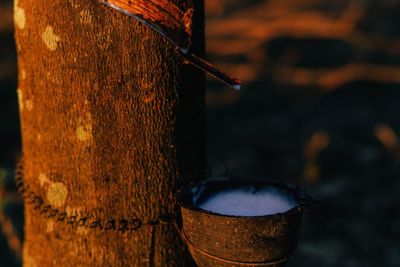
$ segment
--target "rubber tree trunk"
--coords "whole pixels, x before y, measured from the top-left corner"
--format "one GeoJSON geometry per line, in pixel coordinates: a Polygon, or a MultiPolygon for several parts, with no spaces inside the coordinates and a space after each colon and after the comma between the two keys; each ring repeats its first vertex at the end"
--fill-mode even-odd
{"type": "MultiPolygon", "coordinates": [[[[93,0],[57,0],[47,1],[15,0],[15,25],[18,54],[19,82],[18,94],[22,132],[25,182],[39,198],[31,205],[25,204],[25,235],[23,257],[23,266],[190,266],[190,258],[171,223],[160,223],[162,217],[177,214],[176,192],[187,183],[203,176],[205,164],[204,103],[204,77],[202,73],[183,63],[170,44],[146,27],[127,17],[93,0]]],[[[199,54],[203,54],[203,2],[196,0],[194,20],[194,50],[199,54]]]]}

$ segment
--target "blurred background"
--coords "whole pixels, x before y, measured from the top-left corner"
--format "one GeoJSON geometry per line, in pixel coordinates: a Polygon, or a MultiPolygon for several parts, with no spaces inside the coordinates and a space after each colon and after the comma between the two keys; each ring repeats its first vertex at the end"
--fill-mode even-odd
{"type": "MultiPolygon", "coordinates": [[[[299,184],[307,188],[310,194],[323,201],[323,205],[305,216],[299,246],[289,263],[290,267],[322,266],[357,267],[375,266],[400,267],[400,20],[400,0],[206,0],[207,57],[211,62],[244,81],[244,88],[239,92],[227,88],[213,79],[208,79],[207,96],[207,125],[209,177],[218,177],[229,174],[258,177],[299,184]]],[[[23,217],[21,199],[15,190],[13,175],[15,159],[20,149],[19,123],[16,91],[17,77],[15,46],[13,36],[12,1],[6,0],[0,3],[0,226],[0,266],[19,266],[23,217]]]]}

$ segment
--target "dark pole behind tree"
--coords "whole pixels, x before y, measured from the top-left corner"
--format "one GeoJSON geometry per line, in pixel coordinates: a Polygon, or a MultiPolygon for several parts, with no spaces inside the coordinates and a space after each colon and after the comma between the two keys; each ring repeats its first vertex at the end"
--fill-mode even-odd
{"type": "MultiPolygon", "coordinates": [[[[189,65],[184,65],[171,45],[154,32],[130,18],[101,5],[95,0],[41,1],[16,0],[14,9],[19,71],[19,84],[18,93],[22,132],[24,167],[24,181],[39,199],[29,196],[25,202],[25,236],[23,258],[24,266],[189,266],[191,261],[171,222],[162,223],[179,211],[176,202],[176,192],[186,184],[204,176],[205,160],[204,107],[204,75],[189,65]]],[[[203,17],[203,1],[195,0],[193,50],[200,55],[204,54],[203,17]]]]}

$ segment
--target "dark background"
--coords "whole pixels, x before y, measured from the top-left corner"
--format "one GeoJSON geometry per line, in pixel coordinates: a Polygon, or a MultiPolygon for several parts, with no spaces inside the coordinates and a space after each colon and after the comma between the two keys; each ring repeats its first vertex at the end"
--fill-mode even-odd
{"type": "MultiPolygon", "coordinates": [[[[361,267],[372,266],[400,267],[400,121],[400,1],[392,0],[347,1],[341,0],[255,0],[207,0],[207,18],[206,22],[208,58],[219,67],[245,81],[240,93],[225,87],[217,81],[209,79],[207,90],[207,128],[209,177],[232,175],[259,177],[298,184],[306,187],[310,194],[323,201],[322,206],[306,214],[297,251],[291,258],[290,267],[320,266],[361,267]]],[[[13,35],[12,2],[7,0],[0,3],[0,195],[0,266],[18,266],[22,232],[22,202],[15,190],[13,179],[13,168],[20,146],[19,122],[16,91],[17,85],[17,73],[15,47],[13,35]]]]}

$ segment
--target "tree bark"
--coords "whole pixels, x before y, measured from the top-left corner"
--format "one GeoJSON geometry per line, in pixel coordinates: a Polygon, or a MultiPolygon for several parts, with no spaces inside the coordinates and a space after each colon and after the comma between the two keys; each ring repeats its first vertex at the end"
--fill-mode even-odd
{"type": "MultiPolygon", "coordinates": [[[[177,233],[166,216],[173,216],[179,212],[176,202],[176,193],[182,186],[203,176],[205,165],[204,103],[204,75],[190,66],[184,65],[172,46],[157,34],[134,20],[92,0],[45,1],[15,0],[15,22],[19,72],[18,94],[22,132],[24,167],[24,182],[37,197],[25,202],[25,236],[23,254],[23,266],[189,266],[191,261],[177,233]]],[[[203,23],[203,1],[195,0],[193,50],[200,55],[204,52],[203,23]]]]}

